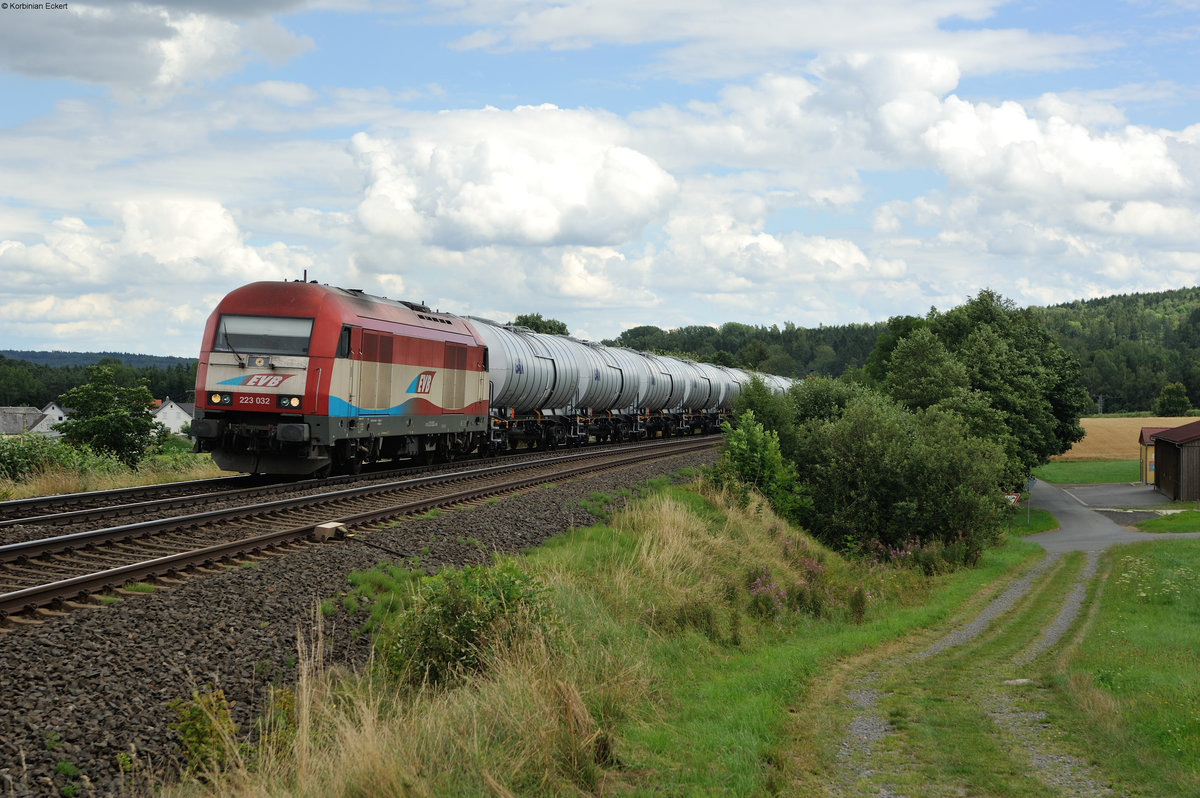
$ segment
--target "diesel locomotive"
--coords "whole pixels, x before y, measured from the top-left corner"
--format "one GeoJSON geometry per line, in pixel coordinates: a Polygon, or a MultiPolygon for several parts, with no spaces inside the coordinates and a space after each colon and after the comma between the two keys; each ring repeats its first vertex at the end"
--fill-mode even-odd
{"type": "MultiPolygon", "coordinates": [[[[222,469],[255,473],[310,475],[358,471],[365,463],[394,458],[444,459],[517,447],[546,448],[714,431],[751,377],[750,372],[539,333],[478,318],[436,312],[423,305],[310,282],[257,282],[234,290],[221,300],[207,321],[200,353],[192,434],[198,451],[209,451],[222,469]]],[[[758,374],[772,390],[785,391],[791,380],[758,374]]]]}

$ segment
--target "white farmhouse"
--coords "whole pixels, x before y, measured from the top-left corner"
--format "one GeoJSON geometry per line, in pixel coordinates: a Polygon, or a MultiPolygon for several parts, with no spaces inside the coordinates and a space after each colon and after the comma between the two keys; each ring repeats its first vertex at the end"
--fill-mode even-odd
{"type": "Polygon", "coordinates": [[[161,423],[173,434],[182,434],[183,426],[191,424],[193,418],[194,404],[190,403],[176,403],[168,397],[154,412],[154,419],[161,423]]]}

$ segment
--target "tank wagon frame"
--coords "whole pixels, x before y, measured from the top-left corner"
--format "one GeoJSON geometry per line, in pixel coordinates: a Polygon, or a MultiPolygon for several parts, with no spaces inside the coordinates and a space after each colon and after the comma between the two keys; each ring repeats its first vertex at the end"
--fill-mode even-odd
{"type": "MultiPolygon", "coordinates": [[[[208,451],[225,470],[290,474],[356,472],[364,463],[392,458],[449,459],[476,452],[486,454],[523,445],[533,448],[577,446],[592,440],[613,442],[715,431],[753,375],[741,370],[543,334],[482,319],[434,312],[426,306],[308,282],[259,282],[234,290],[219,303],[206,324],[197,377],[197,399],[192,431],[197,451],[208,451]]],[[[773,390],[785,390],[790,380],[761,374],[773,390]]]]}

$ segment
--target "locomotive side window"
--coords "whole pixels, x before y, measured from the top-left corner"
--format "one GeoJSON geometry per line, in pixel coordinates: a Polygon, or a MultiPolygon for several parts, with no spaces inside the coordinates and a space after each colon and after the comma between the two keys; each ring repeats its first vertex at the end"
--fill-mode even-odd
{"type": "Polygon", "coordinates": [[[343,326],[339,338],[336,354],[336,358],[349,358],[351,351],[351,328],[348,326],[343,326]]]}
{"type": "Polygon", "coordinates": [[[221,316],[213,345],[213,351],[228,351],[241,354],[268,354],[307,355],[313,322],[311,318],[248,316],[226,314],[221,316]]]}

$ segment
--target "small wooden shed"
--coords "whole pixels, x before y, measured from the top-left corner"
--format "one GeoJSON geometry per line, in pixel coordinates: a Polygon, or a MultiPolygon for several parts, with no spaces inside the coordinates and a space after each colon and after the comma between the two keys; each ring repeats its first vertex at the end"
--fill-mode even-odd
{"type": "Polygon", "coordinates": [[[1171,428],[1167,427],[1159,427],[1142,427],[1139,436],[1140,466],[1141,482],[1151,484],[1155,483],[1155,448],[1152,436],[1171,428]]]}
{"type": "Polygon", "coordinates": [[[1155,466],[1154,479],[1155,489],[1175,501],[1200,501],[1200,421],[1198,421],[1150,435],[1155,449],[1155,466]]]}

